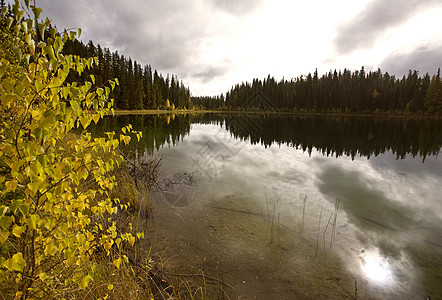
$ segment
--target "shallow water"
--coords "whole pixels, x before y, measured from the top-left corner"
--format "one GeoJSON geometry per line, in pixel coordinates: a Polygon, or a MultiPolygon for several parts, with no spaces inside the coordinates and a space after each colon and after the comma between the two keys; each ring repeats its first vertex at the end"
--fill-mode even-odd
{"type": "MultiPolygon", "coordinates": [[[[228,118],[220,118],[221,123],[190,120],[188,130],[162,145],[155,144],[158,150],[144,149],[144,156],[156,152],[164,156],[162,171],[164,177],[177,177],[186,172],[191,173],[194,181],[177,183],[156,194],[154,221],[155,225],[150,238],[155,246],[174,256],[167,261],[169,265],[185,275],[195,274],[203,270],[205,274],[219,280],[208,281],[208,298],[253,299],[408,299],[442,298],[442,185],[442,161],[436,157],[440,148],[440,138],[438,134],[422,137],[424,130],[412,122],[398,127],[419,135],[417,143],[411,136],[401,137],[399,132],[390,146],[385,135],[386,130],[382,121],[373,121],[373,125],[363,126],[359,136],[352,123],[349,130],[340,128],[342,122],[359,122],[334,120],[332,124],[338,124],[339,129],[326,130],[330,124],[317,128],[321,120],[311,120],[308,127],[332,136],[331,141],[337,143],[325,146],[316,140],[309,140],[314,134],[304,133],[306,141],[290,132],[299,128],[292,123],[286,128],[274,120],[273,130],[289,132],[285,138],[275,138],[269,142],[265,124],[255,121],[262,117],[241,121],[242,128],[238,129],[228,118]],[[361,149],[367,142],[376,150],[361,149]],[[384,132],[380,133],[372,128],[379,128],[384,132]]],[[[138,155],[142,154],[143,149],[138,148],[138,155]]]]}

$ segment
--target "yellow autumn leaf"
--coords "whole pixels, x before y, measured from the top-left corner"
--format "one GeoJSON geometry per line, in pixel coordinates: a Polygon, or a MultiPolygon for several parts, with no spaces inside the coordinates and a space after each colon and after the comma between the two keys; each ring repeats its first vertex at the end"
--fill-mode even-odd
{"type": "Polygon", "coordinates": [[[93,120],[96,125],[100,119],[100,115],[99,114],[96,114],[92,115],[93,120]]]}
{"type": "Polygon", "coordinates": [[[21,297],[23,293],[24,292],[19,291],[15,293],[15,295],[14,300],[17,299],[21,299],[21,297]]]}
{"type": "Polygon", "coordinates": [[[112,243],[108,241],[109,242],[107,242],[102,246],[106,249],[105,250],[109,251],[112,246],[112,243]]]}
{"type": "Polygon", "coordinates": [[[25,219],[27,220],[25,221],[28,226],[32,229],[36,229],[37,226],[38,216],[34,214],[29,215],[29,218],[25,219]]]}
{"type": "Polygon", "coordinates": [[[115,259],[113,262],[113,263],[117,268],[118,270],[120,266],[122,261],[121,262],[121,258],[117,258],[119,259],[115,259]]]}
{"type": "Polygon", "coordinates": [[[20,237],[22,233],[26,230],[26,227],[24,226],[18,226],[16,223],[13,227],[12,234],[17,237],[20,237]]]}
{"type": "Polygon", "coordinates": [[[5,184],[6,189],[10,191],[15,192],[18,182],[16,179],[12,179],[14,180],[9,181],[8,180],[5,184]]]}
{"type": "Polygon", "coordinates": [[[130,141],[131,140],[130,136],[122,135],[120,135],[120,143],[122,140],[125,144],[126,146],[130,141]]]}

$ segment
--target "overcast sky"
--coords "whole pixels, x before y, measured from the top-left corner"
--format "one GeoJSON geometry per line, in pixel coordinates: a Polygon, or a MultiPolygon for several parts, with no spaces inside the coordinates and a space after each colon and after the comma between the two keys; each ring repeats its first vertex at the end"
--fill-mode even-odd
{"type": "Polygon", "coordinates": [[[83,31],[81,39],[86,43],[91,40],[96,44],[110,48],[143,64],[149,64],[163,74],[169,73],[176,74],[190,89],[194,96],[219,94],[228,91],[234,84],[266,77],[269,73],[279,81],[283,76],[287,79],[313,73],[316,67],[320,75],[335,69],[359,69],[364,65],[367,70],[380,68],[384,72],[401,76],[410,69],[425,73],[435,74],[438,67],[442,67],[442,0],[315,0],[309,1],[287,0],[76,0],[37,0],[37,4],[59,29],[80,27],[83,31]]]}

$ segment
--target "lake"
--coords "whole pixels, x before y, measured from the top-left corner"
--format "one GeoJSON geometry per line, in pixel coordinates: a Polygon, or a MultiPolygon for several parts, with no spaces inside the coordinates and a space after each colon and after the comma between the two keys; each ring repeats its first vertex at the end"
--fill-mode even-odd
{"type": "Polygon", "coordinates": [[[153,221],[149,224],[147,243],[162,254],[161,259],[165,266],[191,280],[199,281],[198,274],[205,274],[207,299],[428,299],[442,299],[442,161],[438,157],[442,143],[442,121],[428,119],[332,117],[262,114],[226,114],[119,116],[105,119],[96,130],[110,131],[129,123],[143,132],[143,139],[126,149],[131,157],[163,156],[161,175],[171,183],[155,193],[153,221]]]}

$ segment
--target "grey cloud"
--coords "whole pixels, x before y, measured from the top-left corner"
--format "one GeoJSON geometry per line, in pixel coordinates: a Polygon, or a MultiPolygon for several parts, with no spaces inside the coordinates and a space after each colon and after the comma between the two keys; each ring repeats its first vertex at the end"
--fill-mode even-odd
{"type": "Polygon", "coordinates": [[[228,69],[225,67],[208,67],[207,70],[194,74],[190,75],[194,78],[197,78],[201,80],[203,83],[207,83],[218,77],[219,77],[227,73],[228,69]]]}
{"type": "Polygon", "coordinates": [[[247,14],[254,11],[257,8],[261,5],[262,1],[263,0],[211,0],[212,4],[217,8],[225,12],[234,15],[238,15],[236,16],[247,14]]]}
{"type": "Polygon", "coordinates": [[[432,46],[424,46],[417,48],[410,52],[406,53],[395,52],[386,57],[379,65],[381,69],[390,73],[400,76],[407,74],[409,70],[417,70],[421,74],[429,73],[431,75],[436,73],[438,68],[442,66],[442,44],[432,46]]]}
{"type": "Polygon", "coordinates": [[[47,0],[40,0],[39,5],[43,8],[46,15],[53,19],[54,24],[60,29],[64,27],[81,27],[83,31],[82,39],[86,42],[91,39],[95,44],[99,43],[103,46],[111,48],[144,64],[148,63],[160,71],[170,71],[177,70],[192,63],[194,57],[199,55],[199,46],[208,34],[207,24],[209,23],[210,13],[201,13],[205,9],[199,1],[180,1],[166,0],[158,1],[154,0],[138,1],[99,0],[95,1],[81,0],[74,1],[62,0],[55,1],[47,0]]]}
{"type": "Polygon", "coordinates": [[[374,0],[367,5],[363,11],[362,11],[349,21],[341,25],[338,29],[338,33],[334,41],[335,48],[339,54],[347,54],[361,48],[367,48],[373,45],[377,38],[389,29],[403,23],[411,17],[417,14],[421,11],[434,5],[440,5],[440,1],[432,0],[374,0]]]}
{"type": "Polygon", "coordinates": [[[328,200],[334,203],[336,198],[340,199],[340,206],[348,215],[350,221],[360,228],[384,234],[385,229],[395,229],[399,228],[404,229],[410,225],[408,219],[404,217],[405,215],[412,219],[414,215],[410,209],[403,207],[397,202],[390,198],[381,191],[371,187],[367,182],[371,182],[365,176],[357,172],[346,170],[337,166],[323,166],[322,171],[318,177],[318,185],[320,192],[324,194],[328,200]],[[397,214],[399,210],[402,214],[397,214]],[[329,197],[333,195],[336,197],[329,197]]]}

